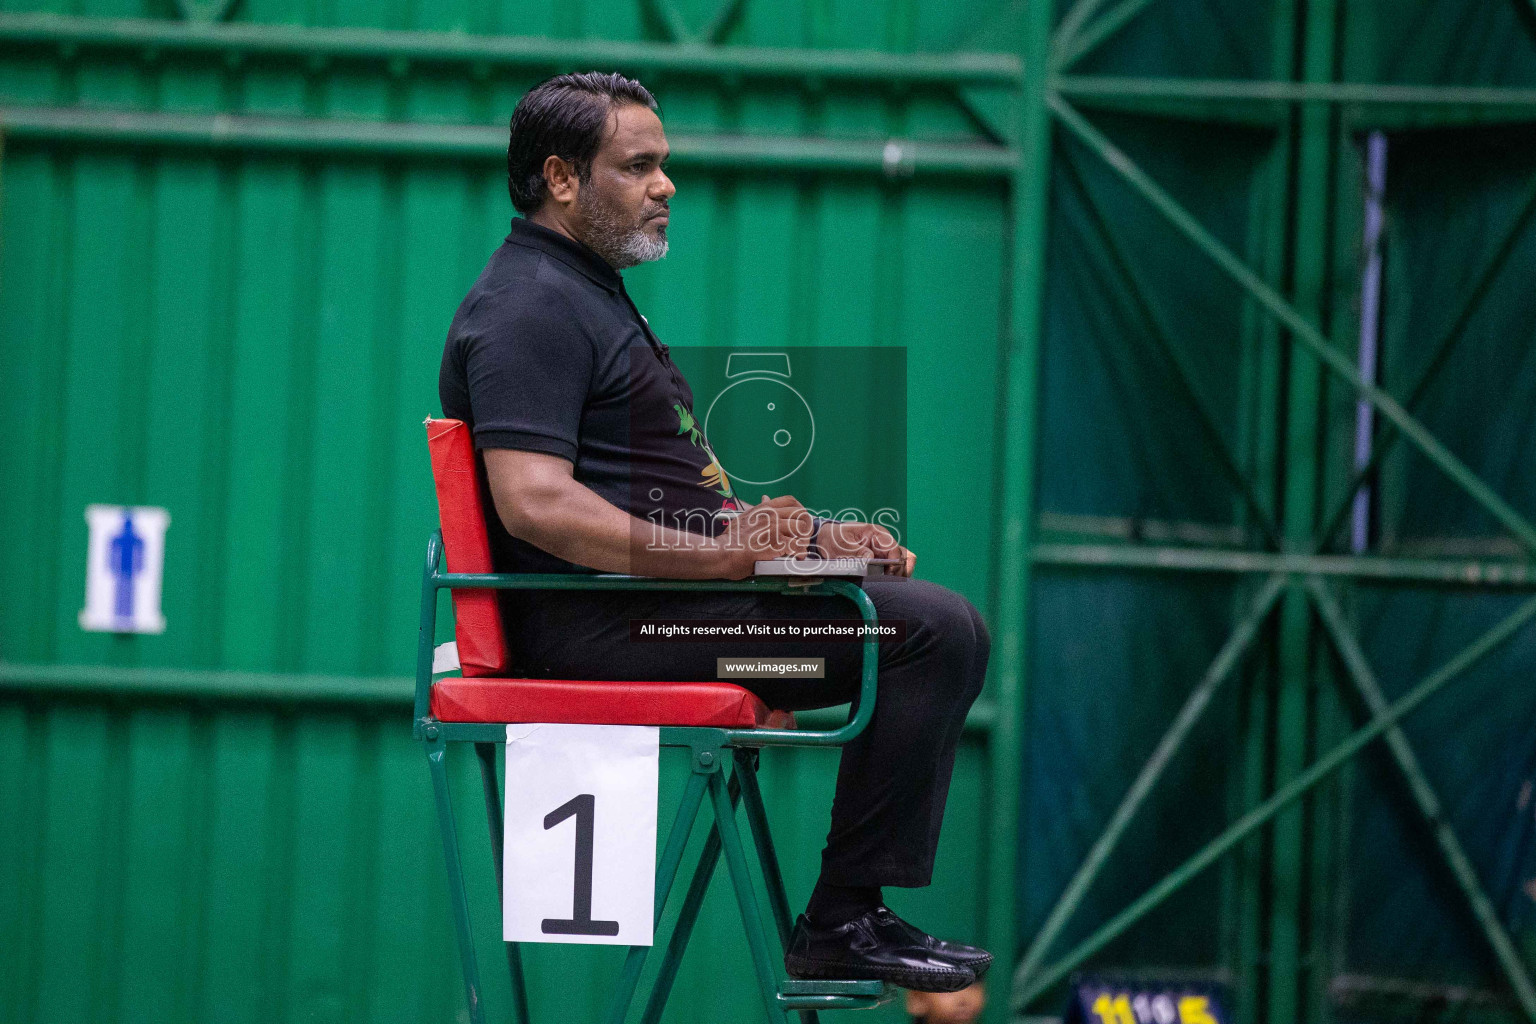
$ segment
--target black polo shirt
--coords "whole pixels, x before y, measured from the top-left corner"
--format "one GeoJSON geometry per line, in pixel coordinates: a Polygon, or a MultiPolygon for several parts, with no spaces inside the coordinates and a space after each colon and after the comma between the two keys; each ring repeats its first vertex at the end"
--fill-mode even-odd
{"type": "MultiPolygon", "coordinates": [[[[718,512],[737,508],[732,488],[693,415],[692,390],[625,291],[622,276],[591,249],[556,232],[519,217],[460,306],[450,327],[440,371],[439,390],[443,413],[470,425],[477,449],[500,448],[542,452],[572,461],[574,478],[629,514],[693,532],[714,534],[719,528],[718,512]]],[[[482,457],[477,455],[494,565],[502,572],[556,572],[582,569],[508,535],[492,505],[482,457]]]]}

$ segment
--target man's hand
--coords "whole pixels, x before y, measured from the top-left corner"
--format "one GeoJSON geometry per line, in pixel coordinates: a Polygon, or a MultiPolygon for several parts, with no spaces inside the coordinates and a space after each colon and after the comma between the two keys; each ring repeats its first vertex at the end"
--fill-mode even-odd
{"type": "Polygon", "coordinates": [[[817,539],[818,550],[827,558],[845,557],[858,558],[902,559],[901,564],[888,567],[892,574],[911,577],[915,564],[915,554],[896,543],[889,531],[874,523],[834,521],[824,524],[817,539]]]}
{"type": "Polygon", "coordinates": [[[728,579],[741,579],[753,575],[756,561],[785,557],[804,557],[811,533],[811,514],[791,495],[770,499],[765,495],[760,503],[731,518],[717,539],[723,548],[724,565],[722,575],[728,579]]]}

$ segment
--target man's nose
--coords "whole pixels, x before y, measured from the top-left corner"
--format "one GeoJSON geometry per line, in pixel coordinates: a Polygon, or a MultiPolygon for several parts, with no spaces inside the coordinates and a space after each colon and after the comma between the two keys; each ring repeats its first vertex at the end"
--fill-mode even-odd
{"type": "Polygon", "coordinates": [[[658,170],[658,183],[650,192],[651,199],[662,200],[670,199],[676,192],[675,186],[668,176],[663,172],[658,170]]]}

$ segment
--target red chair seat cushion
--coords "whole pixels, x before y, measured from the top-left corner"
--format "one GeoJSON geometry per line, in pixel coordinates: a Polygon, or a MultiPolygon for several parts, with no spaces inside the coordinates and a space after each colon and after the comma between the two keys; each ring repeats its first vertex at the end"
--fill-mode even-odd
{"type": "Polygon", "coordinates": [[[440,679],[432,687],[431,712],[443,722],[603,724],[743,728],[795,728],[792,714],[771,710],[761,699],[744,688],[730,683],[584,681],[476,677],[440,679]]]}

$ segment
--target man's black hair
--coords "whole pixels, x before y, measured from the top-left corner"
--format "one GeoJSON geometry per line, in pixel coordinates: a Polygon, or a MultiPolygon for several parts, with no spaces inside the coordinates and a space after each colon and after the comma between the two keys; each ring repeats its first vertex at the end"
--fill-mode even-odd
{"type": "Polygon", "coordinates": [[[509,191],[514,208],[527,216],[543,205],[547,189],[542,167],[551,154],[572,163],[581,183],[589,179],[592,161],[603,140],[610,112],[617,106],[634,103],[657,110],[656,98],[640,83],[616,73],[591,72],[558,75],[538,84],[522,97],[511,116],[507,158],[509,191]]]}

